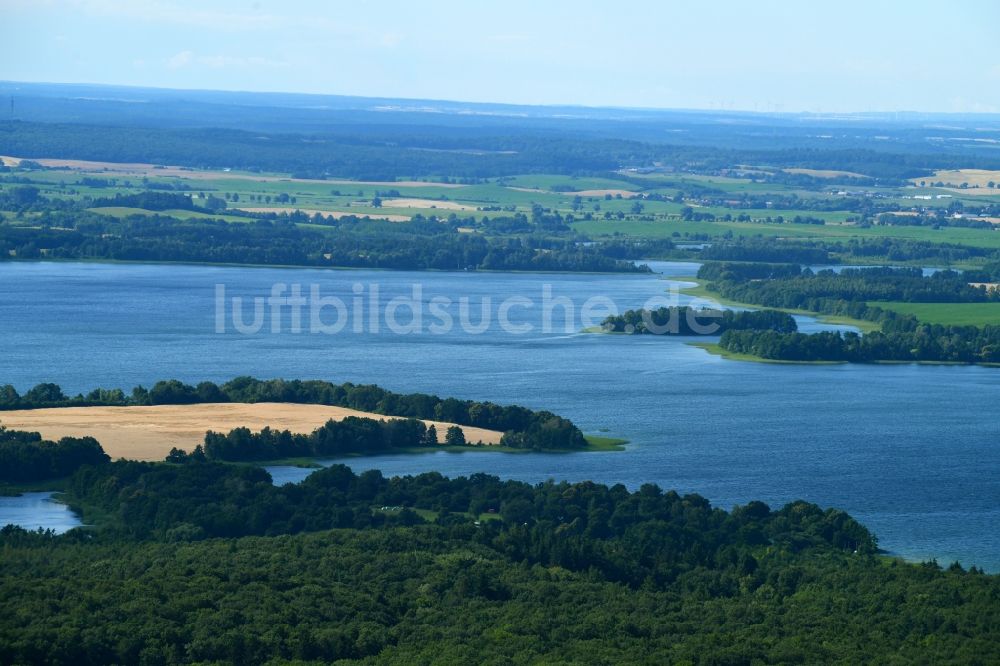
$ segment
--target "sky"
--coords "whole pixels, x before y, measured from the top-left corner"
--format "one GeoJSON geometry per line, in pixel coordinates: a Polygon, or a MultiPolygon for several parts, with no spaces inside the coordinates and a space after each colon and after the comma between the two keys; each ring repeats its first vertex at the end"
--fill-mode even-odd
{"type": "Polygon", "coordinates": [[[831,112],[869,111],[1000,112],[1000,3],[995,0],[816,1],[738,0],[663,1],[515,0],[493,1],[181,0],[0,0],[0,80],[108,84],[177,88],[314,93],[529,104],[831,112]]]}

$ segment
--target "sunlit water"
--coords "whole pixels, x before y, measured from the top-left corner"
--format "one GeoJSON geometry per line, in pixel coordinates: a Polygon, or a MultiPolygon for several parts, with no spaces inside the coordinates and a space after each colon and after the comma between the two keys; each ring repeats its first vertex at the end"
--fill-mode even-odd
{"type": "MultiPolygon", "coordinates": [[[[579,321],[567,331],[557,311],[554,330],[543,331],[543,285],[578,306],[592,296],[610,296],[619,309],[642,307],[650,297],[668,295],[669,278],[693,275],[698,265],[656,264],[663,275],[558,275],[475,273],[430,273],[95,264],[0,263],[0,383],[10,382],[22,391],[41,381],[56,381],[72,393],[99,386],[129,387],[163,378],[224,381],[241,374],[376,383],[400,392],[419,391],[549,409],[573,420],[587,432],[629,439],[626,452],[562,454],[439,453],[349,459],[355,470],[378,468],[390,475],[436,470],[451,476],[481,471],[528,481],[590,479],[636,487],[645,482],[703,495],[723,508],[758,498],[776,506],[798,498],[847,510],[877,533],[884,548],[908,557],[955,560],[1000,571],[1000,426],[995,416],[1000,397],[1000,370],[993,368],[902,365],[774,365],[726,361],[686,344],[689,340],[580,333],[579,321]],[[286,332],[292,321],[286,311],[280,319],[281,333],[238,334],[227,317],[223,334],[216,333],[215,285],[225,284],[227,296],[267,297],[274,283],[320,285],[322,295],[339,295],[349,307],[356,283],[368,297],[371,284],[378,284],[382,304],[421,283],[425,303],[435,296],[467,297],[473,306],[490,296],[493,310],[508,297],[521,296],[533,304],[509,311],[513,323],[532,325],[531,332],[506,333],[496,321],[481,335],[456,329],[438,336],[427,331],[436,320],[428,317],[419,333],[398,335],[382,327],[355,333],[350,325],[337,335],[286,332]]],[[[274,469],[276,481],[301,479],[303,470],[274,469]]],[[[826,328],[804,318],[804,330],[826,328]]]]}

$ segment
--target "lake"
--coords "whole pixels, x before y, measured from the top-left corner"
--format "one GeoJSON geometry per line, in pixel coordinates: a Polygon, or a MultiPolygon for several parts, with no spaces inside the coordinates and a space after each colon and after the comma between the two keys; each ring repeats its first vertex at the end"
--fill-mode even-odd
{"type": "MultiPolygon", "coordinates": [[[[438,453],[349,459],[355,470],[378,468],[388,475],[438,471],[450,475],[484,472],[534,482],[550,478],[624,484],[634,489],[647,481],[685,493],[699,493],[723,508],[758,498],[776,507],[796,498],[845,509],[878,534],[882,547],[912,559],[958,560],[1000,572],[1000,424],[995,416],[1000,397],[1000,369],[944,366],[776,365],[727,361],[685,344],[689,340],[581,333],[583,306],[608,298],[620,309],[642,307],[650,298],[667,296],[678,278],[694,274],[697,264],[654,264],[660,275],[571,275],[400,272],[110,264],[0,263],[0,383],[12,383],[22,392],[38,382],[54,381],[73,394],[99,386],[127,388],[165,378],[222,381],[241,375],[376,383],[399,392],[419,391],[548,409],[574,420],[585,432],[629,439],[625,452],[560,454],[438,453]],[[338,334],[311,333],[309,307],[299,314],[298,329],[290,306],[266,307],[275,284],[284,285],[276,304],[298,284],[303,295],[319,289],[321,328],[345,324],[338,334]],[[239,333],[234,321],[253,329],[253,298],[261,298],[262,328],[254,334],[239,333]],[[388,304],[397,299],[395,332],[388,327],[388,304]],[[412,323],[407,299],[424,315],[416,328],[412,323]],[[481,332],[468,332],[480,322],[485,298],[487,319],[481,332]],[[348,321],[343,321],[331,299],[341,299],[348,321]],[[433,299],[451,298],[452,302],[431,311],[433,299]]],[[[276,481],[301,479],[302,470],[275,469],[276,481]]],[[[803,329],[839,328],[802,318],[803,329]]]]}
{"type": "Polygon", "coordinates": [[[50,529],[58,533],[63,533],[82,524],[77,516],[65,505],[52,500],[53,492],[29,492],[16,497],[0,497],[0,526],[15,524],[30,530],[43,529],[50,529]]]}

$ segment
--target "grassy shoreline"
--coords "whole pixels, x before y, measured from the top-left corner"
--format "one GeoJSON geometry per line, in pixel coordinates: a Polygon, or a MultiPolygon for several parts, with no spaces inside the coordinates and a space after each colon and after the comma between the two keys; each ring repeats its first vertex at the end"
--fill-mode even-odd
{"type": "Polygon", "coordinates": [[[56,493],[63,492],[68,484],[69,478],[52,479],[43,481],[19,483],[0,483],[0,497],[19,497],[26,493],[41,492],[52,492],[56,493]]]}
{"type": "Polygon", "coordinates": [[[749,354],[738,353],[729,351],[723,348],[717,343],[705,343],[691,342],[687,345],[701,349],[713,355],[728,360],[769,364],[784,365],[842,365],[848,363],[845,361],[803,361],[789,360],[769,359],[749,354]]]}
{"type": "Polygon", "coordinates": [[[687,282],[694,282],[696,286],[680,288],[680,293],[690,296],[713,301],[726,306],[756,309],[771,309],[794,315],[801,315],[814,317],[821,323],[833,325],[846,325],[853,326],[864,332],[870,332],[879,330],[879,326],[875,322],[836,315],[829,315],[800,309],[782,308],[767,308],[756,304],[740,302],[725,298],[718,294],[708,290],[703,282],[696,278],[690,277],[681,277],[672,279],[687,282]]]}
{"type": "Polygon", "coordinates": [[[443,451],[449,453],[482,452],[518,454],[545,453],[553,454],[624,451],[628,440],[624,439],[593,435],[585,435],[588,444],[585,448],[568,450],[564,449],[524,449],[498,445],[475,445],[455,446],[441,445],[434,447],[400,447],[382,451],[351,453],[328,458],[320,457],[303,457],[263,461],[250,461],[237,463],[258,466],[292,466],[306,468],[320,468],[319,460],[332,460],[337,461],[385,455],[412,454],[425,454],[443,451]]]}
{"type": "MultiPolygon", "coordinates": [[[[843,365],[851,363],[850,361],[815,361],[793,360],[769,359],[749,354],[736,353],[723,349],[718,343],[706,343],[688,342],[689,346],[700,348],[711,354],[728,360],[783,365],[843,365]]],[[[857,363],[857,365],[909,365],[987,367],[995,368],[1000,367],[1000,363],[972,363],[953,361],[942,361],[882,360],[868,363],[857,363]]]]}

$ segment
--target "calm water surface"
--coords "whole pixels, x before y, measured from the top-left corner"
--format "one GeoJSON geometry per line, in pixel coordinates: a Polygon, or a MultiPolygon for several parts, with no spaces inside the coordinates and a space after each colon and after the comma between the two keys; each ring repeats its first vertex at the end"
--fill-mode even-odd
{"type": "MultiPolygon", "coordinates": [[[[723,507],[759,498],[775,506],[800,498],[849,511],[877,533],[884,548],[911,558],[935,558],[1000,569],[1000,426],[996,417],[1000,396],[1000,369],[932,366],[788,366],[724,361],[678,340],[579,333],[578,321],[567,330],[557,307],[554,330],[542,331],[544,285],[577,307],[592,296],[610,296],[619,309],[642,307],[651,296],[666,295],[672,278],[694,275],[698,265],[655,264],[661,275],[560,275],[398,272],[96,264],[0,263],[0,383],[10,382],[22,391],[41,381],[57,381],[70,393],[102,386],[129,387],[172,376],[185,381],[225,381],[239,374],[376,383],[401,392],[422,391],[550,409],[576,421],[585,431],[629,439],[626,452],[562,454],[437,453],[350,459],[355,470],[379,468],[389,475],[437,470],[450,476],[482,471],[527,481],[590,479],[636,487],[645,482],[703,495],[723,507]],[[227,318],[226,333],[216,333],[215,285],[225,284],[227,297],[267,297],[274,283],[319,285],[323,295],[339,295],[350,308],[357,287],[367,299],[377,283],[380,302],[412,294],[413,283],[420,283],[425,306],[434,296],[469,297],[475,322],[479,304],[488,296],[493,312],[506,297],[522,296],[533,306],[512,308],[511,318],[534,327],[527,334],[509,334],[494,320],[484,333],[430,334],[428,320],[413,334],[345,330],[335,335],[289,333],[290,314],[279,316],[280,333],[238,334],[227,318]]],[[[301,479],[302,470],[275,469],[276,481],[301,479]]],[[[805,318],[803,329],[830,328],[805,318]]]]}
{"type": "Polygon", "coordinates": [[[0,526],[11,524],[19,525],[29,530],[44,529],[50,529],[58,533],[63,533],[82,524],[77,516],[65,505],[52,500],[53,492],[30,492],[17,497],[0,497],[0,526]]]}

